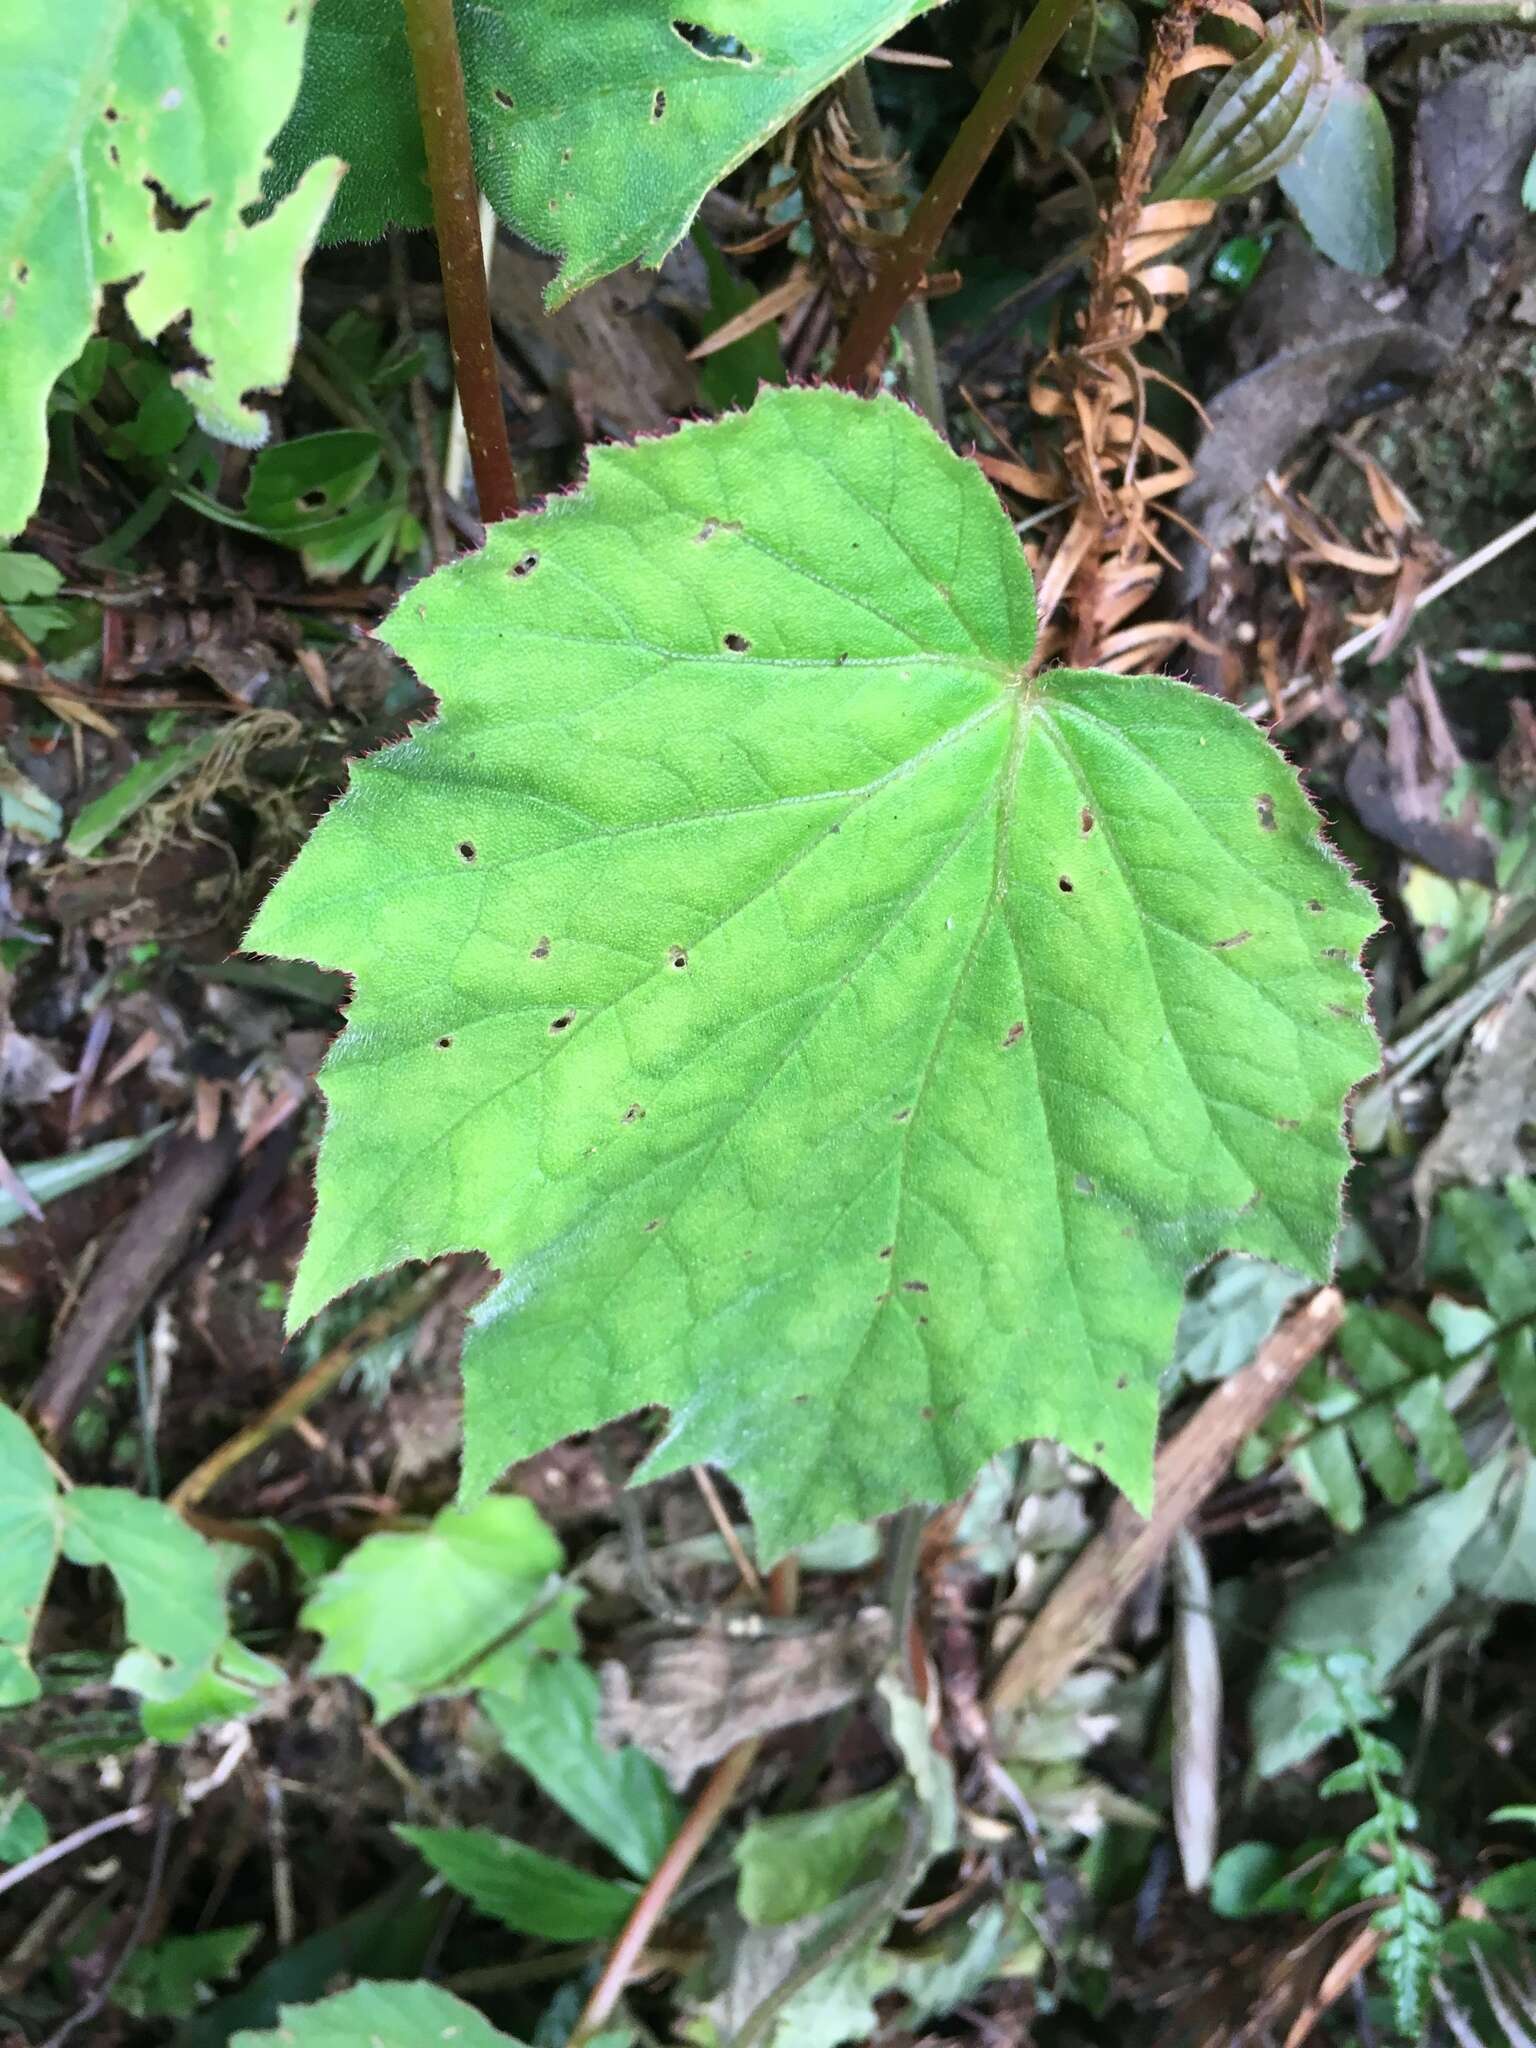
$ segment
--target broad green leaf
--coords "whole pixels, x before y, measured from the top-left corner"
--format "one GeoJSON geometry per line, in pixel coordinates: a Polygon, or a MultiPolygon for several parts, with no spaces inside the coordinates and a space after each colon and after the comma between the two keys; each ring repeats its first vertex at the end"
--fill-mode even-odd
{"type": "Polygon", "coordinates": [[[618,1931],[632,1911],[638,1892],[634,1886],[593,1876],[517,1841],[484,1830],[398,1826],[394,1832],[419,1850],[435,1869],[482,1912],[518,1932],[558,1941],[599,1940],[618,1931]]]}
{"type": "Polygon", "coordinates": [[[479,2012],[444,1990],[424,1982],[364,1982],[309,2006],[283,2006],[277,2029],[239,2032],[230,2037],[229,2048],[436,2048],[436,2044],[452,2044],[452,2048],[520,2048],[520,2044],[491,2025],[479,2012]]]}
{"type": "Polygon", "coordinates": [[[598,1681],[590,1669],[573,1657],[538,1662],[529,1673],[521,1696],[513,1700],[487,1692],[480,1702],[509,1755],[534,1778],[544,1792],[639,1879],[649,1877],[672,1840],[682,1815],[659,1767],[632,1744],[610,1749],[597,1733],[600,1696],[598,1681]]]}
{"type": "Polygon", "coordinates": [[[445,1509],[426,1530],[371,1535],[322,1581],[303,1609],[301,1620],[325,1639],[313,1673],[351,1675],[372,1694],[381,1721],[434,1693],[463,1691],[481,1685],[514,1694],[521,1692],[531,1660],[541,1651],[570,1651],[579,1647],[571,1615],[578,1596],[555,1583],[564,1555],[557,1540],[527,1500],[498,1495],[465,1510],[445,1509]]]}
{"type": "MultiPolygon", "coordinates": [[[[127,1639],[160,1663],[163,1687],[172,1698],[204,1670],[228,1635],[221,1562],[217,1550],[165,1504],[122,1488],[80,1487],[66,1497],[63,1552],[75,1564],[106,1567],[123,1597],[127,1639]]],[[[139,1666],[139,1678],[148,1678],[148,1668],[139,1666]]]]}
{"type": "MultiPolygon", "coordinates": [[[[681,16],[668,0],[461,0],[457,10],[476,165],[482,186],[504,223],[563,263],[547,294],[551,307],[629,261],[656,265],[684,235],[705,193],[852,64],[930,5],[933,0],[709,0],[681,16]]],[[[273,149],[281,186],[317,157],[333,151],[354,166],[341,189],[330,233],[376,236],[394,219],[415,226],[428,220],[412,77],[396,0],[320,0],[303,84],[292,118],[273,149]]]]}
{"type": "Polygon", "coordinates": [[[1323,1564],[1296,1583],[1257,1681],[1250,1706],[1256,1769],[1270,1777],[1311,1755],[1345,1725],[1336,1689],[1319,1669],[1298,1680],[1296,1654],[1305,1652],[1312,1663],[1337,1651],[1358,1651],[1366,1660],[1368,1681],[1378,1692],[1386,1689],[1393,1671],[1417,1638],[1456,1597],[1456,1557],[1482,1527],[1491,1509],[1507,1460],[1502,1454],[1489,1461],[1457,1492],[1439,1495],[1388,1517],[1360,1538],[1338,1545],[1323,1564]]]}
{"type": "Polygon", "coordinates": [[[1381,105],[1369,85],[1348,75],[1325,41],[1318,43],[1322,74],[1314,90],[1322,99],[1321,116],[1296,155],[1278,169],[1278,181],[1317,247],[1334,262],[1365,275],[1379,276],[1392,261],[1397,241],[1392,138],[1381,105]]]}
{"type": "Polygon", "coordinates": [[[40,1688],[29,1662],[29,1645],[57,1557],[60,1538],[59,1496],[53,1470],[31,1430],[15,1413],[0,1405],[0,1708],[22,1705],[38,1697],[40,1688]]]}
{"type": "Polygon", "coordinates": [[[750,1926],[782,1926],[835,1905],[864,1878],[878,1875],[879,1861],[889,1862],[900,1843],[903,1787],[900,1779],[876,1792],[817,1809],[757,1820],[746,1829],[732,1852],[740,1874],[737,1906],[750,1926]]]}
{"type": "Polygon", "coordinates": [[[289,111],[299,84],[309,0],[77,0],[64,12],[50,0],[9,0],[0,60],[6,112],[0,143],[0,535],[19,531],[38,500],[46,459],[48,390],[86,344],[103,287],[130,280],[125,309],[147,339],[187,314],[199,364],[176,377],[208,431],[251,446],[262,442],[269,427],[249,394],[283,384],[296,340],[300,270],[343,168],[335,159],[310,164],[294,194],[260,225],[245,227],[242,211],[258,198],[267,142],[289,111]]]}
{"type": "Polygon", "coordinates": [[[290,1310],[298,1324],[351,1284],[406,1259],[477,1245],[503,1273],[466,1343],[466,1491],[473,1497],[516,1456],[650,1402],[673,1410],[648,1478],[699,1460],[728,1468],[748,1497],[765,1555],[911,1499],[952,1498],[992,1452],[1029,1434],[1055,1435],[1146,1502],[1157,1400],[1188,1270],[1224,1247],[1327,1273],[1342,1174],[1341,1097],[1375,1061],[1356,958],[1375,913],[1319,836],[1292,770],[1235,710],[1171,680],[1033,670],[1033,586],[1016,538],[983,476],[897,401],[802,389],[764,392],[750,413],[593,456],[586,490],[493,530],[485,550],[418,583],[383,631],[442,701],[438,722],[352,768],[351,786],[265,904],[246,943],[354,973],[351,1019],[323,1074],[330,1110],[315,1223],[290,1310]]]}

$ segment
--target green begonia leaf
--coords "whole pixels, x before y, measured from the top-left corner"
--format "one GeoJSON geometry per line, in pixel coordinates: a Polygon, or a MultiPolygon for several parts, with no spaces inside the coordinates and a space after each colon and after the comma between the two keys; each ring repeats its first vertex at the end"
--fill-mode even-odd
{"type": "MultiPolygon", "coordinates": [[[[483,188],[506,225],[563,261],[548,295],[551,306],[629,261],[657,264],[685,233],[705,193],[854,62],[930,5],[933,0],[701,0],[681,14],[670,0],[461,0],[457,12],[476,163],[483,188]]],[[[341,189],[327,233],[372,237],[394,222],[422,226],[430,218],[412,75],[397,0],[320,0],[299,102],[273,153],[282,185],[323,153],[336,152],[354,166],[341,189]]]]}
{"type": "Polygon", "coordinates": [[[564,1560],[561,1546],[528,1501],[495,1496],[465,1510],[445,1509],[426,1530],[387,1532],[369,1537],[321,1582],[304,1607],[301,1620],[324,1637],[324,1650],[311,1668],[318,1675],[347,1673],[371,1692],[381,1721],[434,1693],[456,1692],[483,1685],[514,1694],[521,1689],[531,1660],[541,1651],[574,1651],[579,1645],[571,1615],[578,1596],[552,1582],[564,1560]]]}
{"type": "Polygon", "coordinates": [[[1318,248],[1334,262],[1365,275],[1378,276],[1391,264],[1396,248],[1396,210],[1392,137],[1382,107],[1371,87],[1348,74],[1325,42],[1317,49],[1323,68],[1314,92],[1322,98],[1323,114],[1298,153],[1278,169],[1278,182],[1318,248]]]}
{"type": "Polygon", "coordinates": [[[639,1894],[634,1886],[597,1877],[516,1841],[485,1830],[399,1826],[394,1832],[418,1849],[438,1872],[482,1912],[518,1932],[558,1941],[597,1940],[617,1932],[627,1919],[639,1894]]]}
{"type": "Polygon", "coordinates": [[[284,2005],[276,2030],[242,2031],[230,2037],[229,2048],[429,2048],[429,2044],[451,2043],[453,2048],[520,2048],[520,2044],[491,2025],[479,2012],[440,1987],[424,1982],[363,1982],[309,2006],[284,2005]]]}
{"type": "Polygon", "coordinates": [[[190,313],[190,340],[202,363],[176,376],[209,431],[252,446],[266,438],[267,422],[248,395],[284,382],[296,340],[300,271],[343,168],[334,158],[308,165],[296,192],[259,226],[245,227],[241,213],[259,198],[266,144],[293,104],[301,69],[309,0],[75,0],[64,14],[52,0],[9,0],[0,57],[5,110],[0,142],[0,535],[19,531],[37,502],[47,457],[46,400],[54,381],[85,346],[103,287],[132,279],[125,308],[146,338],[190,313]]]}
{"type": "Polygon", "coordinates": [[[649,1402],[673,1411],[648,1477],[700,1460],[727,1467],[748,1496],[765,1554],[913,1498],[951,1498],[997,1448],[1033,1433],[1057,1436],[1146,1502],[1157,1399],[1189,1268],[1227,1247],[1325,1275],[1338,1217],[1343,1093],[1375,1063],[1356,959],[1375,912],[1326,850],[1293,771],[1237,711],[1172,680],[1033,669],[1033,589],[1021,549],[983,476],[899,403],[804,389],[765,392],[750,413],[593,456],[585,490],[492,531],[485,549],[418,584],[383,631],[442,701],[438,722],[352,768],[351,786],[262,909],[247,944],[352,971],[356,998],[323,1077],[330,1108],[315,1223],[290,1312],[300,1322],[349,1285],[407,1258],[478,1246],[502,1272],[466,1343],[466,1490],[478,1493],[516,1456],[649,1402]]]}

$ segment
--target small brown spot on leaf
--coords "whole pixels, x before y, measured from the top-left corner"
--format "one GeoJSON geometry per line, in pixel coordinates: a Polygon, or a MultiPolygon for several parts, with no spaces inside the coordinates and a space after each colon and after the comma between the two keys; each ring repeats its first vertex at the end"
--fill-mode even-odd
{"type": "Polygon", "coordinates": [[[643,1119],[647,1113],[639,1103],[631,1103],[621,1117],[621,1122],[627,1125],[632,1125],[643,1119]]]}
{"type": "Polygon", "coordinates": [[[1336,948],[1324,948],[1321,956],[1326,959],[1347,964],[1349,956],[1344,949],[1336,948]]]}
{"type": "Polygon", "coordinates": [[[472,864],[477,858],[477,848],[473,842],[466,840],[458,843],[457,851],[460,858],[467,864],[472,864]]]}
{"type": "Polygon", "coordinates": [[[653,121],[660,121],[664,116],[666,109],[666,95],[664,90],[658,88],[652,101],[651,117],[653,121]]]}
{"type": "Polygon", "coordinates": [[[574,1022],[575,1014],[572,1010],[561,1014],[551,1021],[549,1028],[552,1034],[558,1034],[564,1032],[574,1022]]]}
{"type": "Polygon", "coordinates": [[[1105,1450],[1105,1444],[1103,1440],[1096,1440],[1093,1445],[1093,1455],[1097,1457],[1102,1456],[1105,1450]]]}
{"type": "Polygon", "coordinates": [[[1010,1026],[1002,1042],[1002,1048],[1007,1049],[1013,1046],[1024,1034],[1026,1027],[1022,1020],[1016,1020],[1010,1026]]]}
{"type": "Polygon", "coordinates": [[[1255,800],[1256,811],[1260,828],[1268,833],[1277,830],[1273,797],[1268,794],[1259,794],[1255,800]]]}
{"type": "Polygon", "coordinates": [[[504,89],[497,87],[492,90],[495,103],[509,112],[515,108],[515,101],[504,89]]]}
{"type": "Polygon", "coordinates": [[[805,1405],[810,1401],[811,1397],[808,1393],[800,1392],[791,1396],[791,1400],[794,1405],[805,1405]]]}
{"type": "Polygon", "coordinates": [[[650,1219],[644,1227],[646,1232],[653,1232],[661,1228],[663,1219],[659,1218],[650,1219]]]}
{"type": "Polygon", "coordinates": [[[1235,948],[1251,941],[1252,933],[1245,929],[1227,938],[1213,942],[1213,950],[1225,950],[1235,948]]]}
{"type": "Polygon", "coordinates": [[[915,1320],[918,1327],[924,1327],[928,1325],[930,1319],[925,1315],[918,1315],[915,1320]]]}
{"type": "Polygon", "coordinates": [[[930,1405],[925,1405],[919,1409],[920,1418],[925,1422],[932,1422],[936,1417],[936,1409],[930,1405]]]}
{"type": "Polygon", "coordinates": [[[688,957],[686,951],[679,946],[674,945],[668,949],[667,957],[669,966],[678,971],[685,970],[688,964],[688,957]]]}
{"type": "Polygon", "coordinates": [[[530,552],[513,564],[509,571],[511,577],[521,579],[532,573],[539,566],[540,558],[536,552],[530,552]]]}
{"type": "Polygon", "coordinates": [[[1080,830],[1085,836],[1093,831],[1096,822],[1094,815],[1090,809],[1085,806],[1080,813],[1080,830]]]}
{"type": "Polygon", "coordinates": [[[1331,1003],[1327,1006],[1330,1014],[1342,1020],[1349,1021],[1358,1021],[1359,1017],[1358,1010],[1347,1005],[1331,1003]]]}
{"type": "Polygon", "coordinates": [[[1063,874],[1058,879],[1058,888],[1063,893],[1069,894],[1074,892],[1074,884],[1069,876],[1063,874]]]}
{"type": "Polygon", "coordinates": [[[453,1041],[452,1037],[446,1035],[439,1038],[436,1042],[437,1049],[444,1050],[451,1048],[453,1041]]]}
{"type": "Polygon", "coordinates": [[[1117,1377],[1115,1384],[1116,1391],[1124,1391],[1128,1389],[1129,1383],[1128,1375],[1122,1374],[1117,1377]]]}
{"type": "Polygon", "coordinates": [[[732,631],[726,633],[723,637],[723,644],[730,651],[737,653],[743,653],[749,651],[751,643],[745,636],[738,632],[732,631]]]}
{"type": "Polygon", "coordinates": [[[930,1291],[929,1284],[925,1281],[913,1279],[908,1279],[902,1283],[904,1291],[919,1293],[926,1293],[930,1291]]]}
{"type": "Polygon", "coordinates": [[[1290,1131],[1296,1130],[1300,1128],[1299,1120],[1286,1117],[1276,1117],[1275,1122],[1277,1128],[1290,1131]]]}
{"type": "Polygon", "coordinates": [[[893,1119],[896,1123],[902,1123],[906,1121],[910,1118],[912,1111],[910,1107],[905,1107],[896,1112],[893,1119]]]}
{"type": "Polygon", "coordinates": [[[1309,899],[1306,907],[1312,914],[1323,914],[1325,907],[1322,902],[1314,898],[1315,899],[1309,899]]]}
{"type": "Polygon", "coordinates": [[[877,1257],[882,1260],[887,1260],[893,1255],[894,1245],[886,1245],[878,1252],[877,1257]]]}
{"type": "Polygon", "coordinates": [[[543,960],[549,957],[551,949],[551,941],[547,935],[541,935],[530,952],[530,958],[537,960],[543,960]]]}

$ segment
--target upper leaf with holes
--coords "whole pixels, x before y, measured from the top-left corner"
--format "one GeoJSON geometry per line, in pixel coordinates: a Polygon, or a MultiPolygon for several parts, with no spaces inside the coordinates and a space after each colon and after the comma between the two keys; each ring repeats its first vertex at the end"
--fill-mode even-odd
{"type": "Polygon", "coordinates": [[[209,431],[254,446],[267,436],[267,418],[249,403],[250,393],[283,384],[296,340],[300,271],[343,168],[335,159],[311,163],[293,195],[259,226],[245,227],[242,211],[259,198],[265,146],[293,103],[300,75],[310,0],[74,0],[65,34],[54,0],[9,0],[0,55],[5,114],[0,126],[0,536],[20,530],[37,502],[47,456],[46,401],[53,382],[79,353],[90,332],[102,287],[132,279],[125,308],[147,338],[186,315],[200,364],[177,375],[209,431]]]}
{"type": "Polygon", "coordinates": [[[294,1319],[397,1260],[476,1246],[502,1271],[466,1345],[467,1488],[483,1488],[515,1456],[649,1402],[673,1411],[650,1474],[708,1460],[745,1489],[767,1552],[911,1499],[953,1496],[996,1448],[1034,1432],[1060,1437],[1146,1501],[1157,1397],[1189,1268],[1227,1246],[1323,1275],[1338,1217],[1343,1093],[1374,1064],[1356,956],[1375,919],[1369,900],[1325,849],[1292,770],[1235,710],[1171,680],[1032,670],[1033,589],[1018,543],[983,477],[899,403],[803,389],[764,393],[750,413],[593,457],[585,490],[492,530],[484,552],[438,571],[401,603],[385,635],[442,698],[438,722],[367,761],[259,915],[248,944],[352,971],[356,1000],[323,1076],[331,1112],[294,1319]]]}
{"type": "MultiPolygon", "coordinates": [[[[505,224],[563,261],[550,295],[552,305],[629,261],[657,264],[684,234],[705,193],[852,64],[935,0],[480,0],[457,11],[477,170],[483,187],[505,224]]],[[[319,0],[301,96],[274,152],[284,182],[324,152],[337,152],[354,167],[340,190],[328,232],[340,236],[378,236],[393,221],[420,227],[430,222],[423,153],[399,0],[319,0]]]]}

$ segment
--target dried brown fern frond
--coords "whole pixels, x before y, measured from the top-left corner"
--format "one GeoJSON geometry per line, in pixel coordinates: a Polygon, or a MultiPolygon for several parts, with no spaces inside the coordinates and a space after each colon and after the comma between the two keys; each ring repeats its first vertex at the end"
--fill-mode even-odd
{"type": "Polygon", "coordinates": [[[1172,252],[1216,210],[1211,199],[1147,198],[1168,90],[1191,71],[1232,62],[1228,52],[1195,41],[1201,14],[1215,10],[1262,28],[1243,0],[1173,0],[1157,31],[1092,261],[1088,296],[1071,343],[1052,350],[1033,380],[1028,397],[1036,416],[1058,428],[1059,499],[1071,503],[1071,517],[1039,581],[1042,655],[1124,672],[1151,664],[1182,642],[1201,638],[1192,627],[1171,620],[1137,619],[1174,559],[1158,528],[1172,514],[1163,501],[1189,481],[1192,471],[1182,448],[1147,419],[1147,383],[1160,377],[1139,362],[1138,347],[1164,327],[1170,310],[1188,295],[1189,279],[1172,252]]]}

